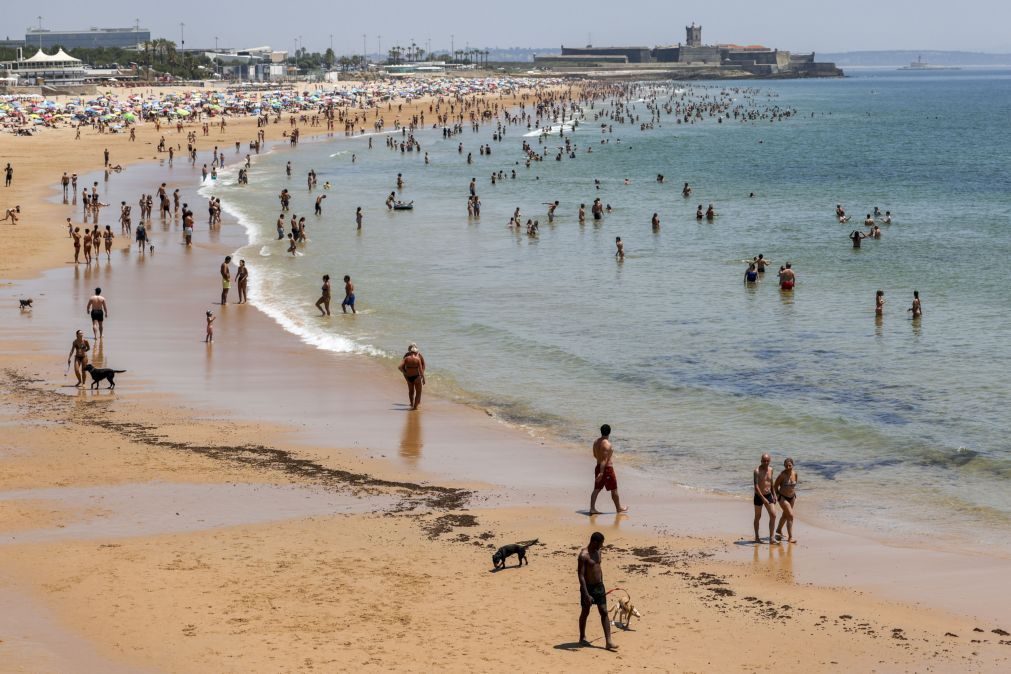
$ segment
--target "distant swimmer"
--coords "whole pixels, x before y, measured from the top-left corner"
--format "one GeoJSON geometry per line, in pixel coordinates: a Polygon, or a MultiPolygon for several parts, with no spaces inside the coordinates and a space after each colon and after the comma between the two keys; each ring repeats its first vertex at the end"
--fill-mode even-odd
{"type": "Polygon", "coordinates": [[[744,275],[744,283],[748,285],[758,283],[758,274],[757,267],[755,263],[750,263],[744,275]]]}
{"type": "Polygon", "coordinates": [[[408,383],[410,408],[416,411],[420,406],[422,389],[425,382],[425,361],[416,344],[411,343],[398,368],[402,373],[408,383]]]}
{"type": "Polygon", "coordinates": [[[892,219],[890,211],[886,211],[885,214],[883,221],[883,224],[889,225],[892,224],[892,219]]]}
{"type": "Polygon", "coordinates": [[[878,316],[882,316],[883,314],[885,302],[884,291],[879,289],[876,293],[875,302],[875,314],[878,316]]]}
{"type": "Polygon", "coordinates": [[[699,204],[697,208],[696,215],[696,217],[695,215],[697,221],[701,221],[703,219],[704,215],[703,208],[702,204],[699,204]]]}
{"type": "Polygon", "coordinates": [[[881,216],[881,211],[876,205],[873,209],[873,216],[876,218],[881,216]]]}
{"type": "Polygon", "coordinates": [[[658,213],[654,212],[651,221],[651,226],[653,231],[655,232],[660,230],[660,221],[658,213]]]}
{"type": "Polygon", "coordinates": [[[396,191],[390,193],[385,202],[386,205],[389,210],[392,210],[394,205],[396,202],[396,191]]]}
{"type": "Polygon", "coordinates": [[[315,304],[316,308],[320,310],[322,316],[330,316],[331,284],[329,275],[322,276],[323,282],[321,290],[321,295],[315,304]]]}
{"type": "Polygon", "coordinates": [[[624,245],[622,241],[620,236],[615,239],[616,246],[616,250],[615,257],[619,259],[619,260],[623,260],[625,255],[624,250],[624,245]]]}
{"type": "Polygon", "coordinates": [[[692,188],[690,187],[688,182],[685,182],[682,191],[682,197],[686,198],[690,197],[692,192],[692,188]]]}
{"type": "Polygon", "coordinates": [[[608,424],[603,424],[600,429],[601,436],[594,442],[592,449],[596,463],[594,473],[594,487],[591,493],[589,515],[602,514],[596,508],[596,501],[601,490],[605,489],[611,493],[612,500],[615,505],[617,513],[627,512],[629,507],[621,505],[615,471],[613,467],[613,447],[609,439],[611,428],[608,424]]]}
{"type": "Polygon", "coordinates": [[[853,245],[853,248],[861,248],[861,239],[867,238],[867,235],[862,232],[858,230],[854,230],[849,237],[852,241],[853,245]]]}
{"type": "Polygon", "coordinates": [[[773,469],[771,465],[771,458],[769,454],[763,454],[758,468],[753,471],[754,493],[753,499],[754,511],[754,525],[755,543],[761,543],[759,532],[759,527],[763,508],[769,513],[769,544],[773,545],[777,542],[774,537],[777,516],[776,509],[776,497],[774,491],[773,469]]]}
{"type": "Polygon", "coordinates": [[[361,231],[363,220],[363,211],[360,205],[356,210],[355,220],[356,222],[356,229],[361,231]]]}
{"type": "Polygon", "coordinates": [[[322,215],[322,202],[326,197],[325,193],[317,197],[315,201],[314,211],[317,216],[322,215]]]}
{"type": "Polygon", "coordinates": [[[402,190],[404,185],[404,181],[401,173],[398,173],[397,176],[396,185],[398,190],[402,190]]]}
{"type": "Polygon", "coordinates": [[[350,308],[352,313],[356,315],[355,304],[355,289],[353,284],[349,275],[345,275],[343,279],[345,283],[345,297],[341,305],[343,313],[347,313],[347,309],[350,308]]]}
{"type": "Polygon", "coordinates": [[[914,290],[913,294],[913,298],[912,305],[907,311],[912,313],[912,318],[917,319],[921,317],[923,312],[921,302],[919,296],[918,290],[914,290]]]}
{"type": "Polygon", "coordinates": [[[873,217],[872,217],[870,213],[869,212],[866,216],[864,223],[864,226],[868,227],[872,227],[875,225],[875,221],[873,217]]]}
{"type": "Polygon", "coordinates": [[[786,291],[791,291],[794,289],[796,278],[794,271],[792,270],[790,262],[786,262],[779,275],[780,289],[786,291]]]}
{"type": "Polygon", "coordinates": [[[756,269],[759,274],[764,274],[766,270],[766,266],[772,261],[770,259],[764,258],[764,254],[759,254],[755,260],[756,269]]]}
{"type": "Polygon", "coordinates": [[[879,226],[875,224],[871,228],[867,235],[869,238],[880,239],[882,234],[882,232],[879,226]]]}
{"type": "Polygon", "coordinates": [[[708,221],[712,221],[717,215],[715,211],[712,203],[710,203],[706,211],[705,216],[708,221]]]}

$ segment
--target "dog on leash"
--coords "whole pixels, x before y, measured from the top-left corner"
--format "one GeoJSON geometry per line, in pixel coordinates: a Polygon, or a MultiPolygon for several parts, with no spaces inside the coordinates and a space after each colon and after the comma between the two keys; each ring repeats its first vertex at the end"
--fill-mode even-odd
{"type": "Polygon", "coordinates": [[[538,543],[538,538],[528,542],[510,544],[500,547],[492,556],[493,563],[496,569],[505,568],[507,558],[513,555],[518,555],[518,562],[517,566],[522,566],[524,562],[529,563],[526,557],[526,550],[530,547],[538,543]]]}
{"type": "Polygon", "coordinates": [[[642,618],[640,612],[636,609],[629,593],[622,589],[626,596],[618,599],[618,605],[613,609],[612,616],[612,622],[616,627],[620,626],[624,629],[629,629],[632,617],[642,618]]]}
{"type": "Polygon", "coordinates": [[[115,374],[127,372],[124,370],[116,370],[109,368],[97,368],[90,363],[84,368],[86,372],[91,372],[92,380],[91,389],[97,389],[100,382],[105,380],[109,380],[109,389],[115,389],[115,374]]]}
{"type": "Polygon", "coordinates": [[[29,298],[27,299],[19,299],[20,307],[21,311],[33,309],[33,299],[29,298]]]}

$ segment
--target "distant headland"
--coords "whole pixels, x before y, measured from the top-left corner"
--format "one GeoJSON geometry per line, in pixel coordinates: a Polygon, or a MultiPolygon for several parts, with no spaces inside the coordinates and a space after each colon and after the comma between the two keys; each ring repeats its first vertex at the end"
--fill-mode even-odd
{"type": "Polygon", "coordinates": [[[593,77],[613,77],[700,79],[841,77],[844,73],[832,62],[816,62],[814,53],[797,53],[755,45],[720,44],[716,45],[704,45],[702,39],[702,26],[693,24],[686,27],[686,39],[684,44],[650,47],[633,46],[629,47],[571,47],[561,46],[561,54],[533,55],[535,65],[555,72],[593,77]]]}

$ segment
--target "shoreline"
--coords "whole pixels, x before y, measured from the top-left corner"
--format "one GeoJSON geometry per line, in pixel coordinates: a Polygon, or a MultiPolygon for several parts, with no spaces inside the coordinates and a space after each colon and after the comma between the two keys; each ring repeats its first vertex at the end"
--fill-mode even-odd
{"type": "MultiPolygon", "coordinates": [[[[422,415],[406,414],[396,402],[403,398],[402,386],[392,378],[393,370],[369,359],[304,348],[304,343],[258,309],[254,314],[230,305],[213,351],[185,363],[189,331],[196,349],[201,325],[179,326],[194,312],[192,297],[207,292],[208,301],[215,295],[216,256],[224,255],[241,226],[226,222],[212,239],[177,257],[171,245],[179,224],[161,228],[156,220],[151,232],[157,242],[156,253],[140,262],[131,251],[126,257],[115,251],[112,269],[103,262],[91,270],[56,268],[17,286],[39,289],[45,299],[31,317],[32,358],[59,356],[66,326],[61,309],[74,311],[94,283],[115,279],[115,296],[107,290],[113,312],[108,327],[116,358],[131,364],[150,362],[148,373],[135,369],[121,385],[122,399],[143,399],[157,376],[158,405],[177,410],[184,400],[197,420],[240,425],[259,423],[285,429],[277,434],[299,456],[318,457],[323,464],[355,464],[382,480],[418,480],[419,473],[433,484],[477,488],[479,496],[470,507],[480,519],[497,517],[502,509],[548,513],[545,528],[588,531],[586,518],[571,511],[586,499],[586,461],[575,454],[586,450],[527,436],[521,430],[489,418],[480,410],[428,396],[422,415]],[[304,390],[304,382],[317,376],[326,367],[330,391],[304,390]],[[247,366],[267,353],[279,356],[268,371],[257,373],[247,366]],[[356,441],[333,443],[351,419],[357,425],[356,441]],[[236,393],[233,399],[217,384],[226,372],[236,393]],[[517,464],[537,466],[534,476],[517,471],[517,464]],[[187,272],[182,282],[169,274],[164,270],[187,272]],[[131,315],[131,325],[120,324],[120,315],[131,315]],[[57,299],[70,280],[72,293],[57,299]],[[272,400],[256,395],[267,386],[272,400]],[[160,296],[156,307],[146,303],[151,296],[160,296]],[[167,298],[157,295],[165,287],[171,290],[167,298]],[[291,421],[295,409],[301,428],[291,421]],[[331,419],[337,409],[343,418],[331,419]]],[[[860,564],[888,568],[878,576],[874,593],[895,598],[896,588],[884,587],[917,571],[927,589],[938,572],[960,581],[979,570],[981,583],[1000,581],[1008,561],[999,558],[955,572],[964,565],[963,556],[943,551],[898,549],[857,536],[841,537],[831,530],[817,528],[802,519],[803,545],[772,547],[791,551],[790,584],[800,593],[804,584],[847,585],[846,572],[860,573],[860,564]],[[831,567],[815,582],[820,566],[831,567]],[[809,539],[827,547],[807,546],[809,539]],[[797,557],[809,552],[807,563],[797,557]]],[[[619,465],[625,499],[632,495],[633,518],[614,518],[619,538],[655,538],[655,531],[688,530],[689,541],[701,536],[709,547],[723,548],[719,563],[746,564],[744,550],[752,547],[756,560],[768,546],[734,546],[727,535],[748,525],[751,516],[740,498],[678,494],[665,480],[619,465]],[[699,530],[697,518],[707,516],[715,520],[699,530]],[[634,525],[642,512],[651,523],[634,525]]],[[[1003,615],[1002,606],[985,606],[979,601],[1000,599],[979,586],[971,597],[929,595],[928,606],[957,611],[973,605],[992,621],[1003,615]]],[[[77,405],[120,405],[120,401],[103,392],[69,397],[77,405]]],[[[16,326],[0,334],[7,342],[24,337],[16,326]]],[[[613,515],[588,523],[606,527],[613,515]]],[[[53,370],[41,388],[52,389],[53,370]]],[[[685,537],[661,537],[668,545],[685,537]]],[[[198,224],[199,239],[207,229],[198,224]]],[[[854,589],[869,589],[854,581],[854,589]]]]}

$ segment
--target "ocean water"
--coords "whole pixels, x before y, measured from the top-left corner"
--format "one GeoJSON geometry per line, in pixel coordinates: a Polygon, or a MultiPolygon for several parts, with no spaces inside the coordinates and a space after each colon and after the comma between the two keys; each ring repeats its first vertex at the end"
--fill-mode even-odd
{"type": "MultiPolygon", "coordinates": [[[[658,100],[710,100],[723,93],[748,110],[796,110],[788,119],[682,123],[664,113],[656,129],[594,117],[610,104],[583,107],[577,129],[564,129],[577,157],[554,161],[559,131],[544,139],[525,125],[507,126],[503,140],[493,141],[494,122],[447,139],[431,128],[416,131],[421,152],[390,151],[383,136],[326,139],[256,157],[246,186],[235,185],[233,168],[202,193],[217,195],[248,230],[250,243],[238,252],[251,268],[251,301],[312,346],[397,361],[410,341],[419,342],[429,364],[433,391],[486,409],[535,433],[588,444],[601,423],[611,423],[621,461],[635,463],[677,486],[751,496],[751,471],[762,451],[796,460],[802,504],[837,522],[901,536],[937,535],[968,543],[1005,545],[1011,519],[1011,343],[1005,291],[1011,247],[1011,70],[930,72],[856,71],[847,79],[719,84],[668,85],[658,100]],[[292,213],[307,217],[309,242],[292,258],[274,233],[282,187],[293,191],[292,213]],[[323,273],[331,274],[337,311],[345,273],[356,283],[359,315],[320,319],[314,307],[323,273]],[[853,250],[847,236],[875,205],[894,214],[881,237],[853,250]],[[744,261],[761,253],[774,262],[758,287],[743,286],[744,261]],[[411,212],[388,212],[383,203],[401,172],[407,184],[399,197],[416,205],[411,212]],[[541,224],[536,239],[506,228],[515,208],[541,224]],[[793,294],[778,291],[774,270],[790,260],[799,280],[793,294]],[[466,203],[470,178],[477,178],[482,216],[468,219],[466,203]],[[522,142],[551,149],[546,160],[526,167],[522,142]],[[916,288],[925,306],[922,321],[912,321],[906,311],[916,288]],[[595,196],[614,209],[598,224],[588,214],[595,196]],[[714,223],[695,221],[695,207],[713,203],[719,215],[714,223]],[[876,321],[873,296],[885,290],[885,316],[876,321]],[[854,217],[849,226],[835,222],[836,202],[854,217]],[[561,201],[554,224],[548,224],[544,202],[561,201]],[[304,176],[314,168],[320,188],[309,194],[304,176]],[[625,261],[614,259],[616,235],[625,242],[625,261]],[[313,201],[325,192],[323,217],[313,216],[313,201]],[[363,231],[355,232],[355,207],[365,211],[363,231]],[[587,224],[577,224],[578,204],[587,205],[587,224]],[[690,200],[679,194],[685,180],[695,188],[690,200]],[[662,219],[659,233],[649,227],[654,211],[662,219]],[[506,178],[493,185],[489,175],[501,169],[506,178]]],[[[631,113],[648,122],[645,89],[631,96],[631,113]]]]}

